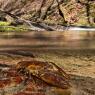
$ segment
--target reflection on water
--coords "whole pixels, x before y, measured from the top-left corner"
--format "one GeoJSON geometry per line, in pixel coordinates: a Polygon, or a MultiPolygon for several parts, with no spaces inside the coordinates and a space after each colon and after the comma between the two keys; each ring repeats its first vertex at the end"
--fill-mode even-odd
{"type": "Polygon", "coordinates": [[[0,42],[1,40],[0,45],[1,49],[5,47],[6,48],[10,47],[13,48],[17,47],[20,48],[36,48],[34,47],[38,48],[43,47],[44,49],[44,47],[56,49],[55,48],[71,49],[70,48],[78,49],[76,48],[86,48],[90,49],[95,48],[95,33],[93,30],[92,32],[86,31],[66,31],[64,32],[31,32],[17,33],[13,32],[9,33],[1,33],[0,38],[0,42]]]}

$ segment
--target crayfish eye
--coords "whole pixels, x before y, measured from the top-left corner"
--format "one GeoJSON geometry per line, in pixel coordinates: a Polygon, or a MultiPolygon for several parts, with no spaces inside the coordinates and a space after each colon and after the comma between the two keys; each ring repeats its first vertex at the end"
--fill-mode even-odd
{"type": "Polygon", "coordinates": [[[20,73],[21,72],[21,68],[17,69],[17,72],[20,73]]]}
{"type": "Polygon", "coordinates": [[[20,68],[16,71],[19,73],[24,73],[25,69],[26,68],[20,68]]]}

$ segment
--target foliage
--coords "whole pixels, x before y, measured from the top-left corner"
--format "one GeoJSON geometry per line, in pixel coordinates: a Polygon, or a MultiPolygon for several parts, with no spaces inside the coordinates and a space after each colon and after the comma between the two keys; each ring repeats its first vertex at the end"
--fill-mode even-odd
{"type": "Polygon", "coordinates": [[[0,21],[0,26],[7,26],[11,24],[8,22],[0,21]]]}
{"type": "Polygon", "coordinates": [[[23,25],[19,26],[10,26],[10,24],[11,23],[7,22],[0,21],[0,32],[23,32],[28,31],[28,28],[27,27],[23,25]]]}
{"type": "Polygon", "coordinates": [[[24,27],[20,26],[19,27],[11,26],[0,26],[0,32],[23,32],[28,31],[28,29],[24,27]]]}

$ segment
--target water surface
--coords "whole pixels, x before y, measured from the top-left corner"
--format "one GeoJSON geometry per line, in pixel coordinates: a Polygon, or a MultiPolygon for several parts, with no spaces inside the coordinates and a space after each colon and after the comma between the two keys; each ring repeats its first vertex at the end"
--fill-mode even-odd
{"type": "Polygon", "coordinates": [[[20,33],[22,32],[17,33],[17,32],[0,33],[0,47],[1,51],[3,49],[11,49],[15,48],[18,49],[16,48],[23,49],[21,48],[27,49],[36,48],[40,48],[47,49],[45,48],[54,49],[94,49],[95,47],[95,32],[93,31],[69,31],[59,32],[55,31],[51,32],[44,31],[44,32],[37,31],[33,31],[31,32],[24,32],[20,33]]]}

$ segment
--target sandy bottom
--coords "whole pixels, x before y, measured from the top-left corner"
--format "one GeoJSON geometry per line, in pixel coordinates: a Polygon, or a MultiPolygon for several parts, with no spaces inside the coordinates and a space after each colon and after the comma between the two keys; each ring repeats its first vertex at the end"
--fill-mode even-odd
{"type": "MultiPolygon", "coordinates": [[[[72,86],[69,91],[71,92],[68,94],[63,94],[63,92],[59,94],[56,95],[95,95],[95,50],[40,50],[42,49],[37,50],[33,49],[35,50],[24,50],[12,51],[0,52],[0,63],[9,64],[16,64],[20,61],[25,60],[33,60],[32,55],[32,54],[34,55],[36,60],[46,61],[50,61],[55,63],[62,68],[69,74],[70,74],[71,77],[70,82],[72,86]]],[[[0,95],[2,95],[1,93],[0,95]]]]}

